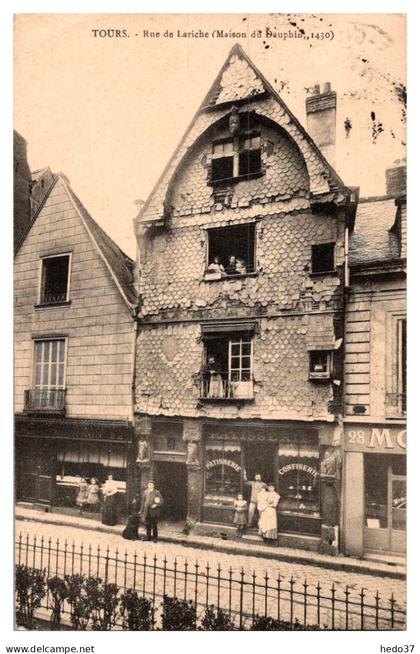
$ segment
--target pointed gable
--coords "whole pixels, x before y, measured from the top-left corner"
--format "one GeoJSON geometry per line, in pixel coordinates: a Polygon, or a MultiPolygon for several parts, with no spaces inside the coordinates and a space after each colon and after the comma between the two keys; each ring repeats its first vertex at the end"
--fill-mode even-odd
{"type": "Polygon", "coordinates": [[[236,44],[232,49],[215,81],[204,99],[171,158],[139,214],[137,219],[138,223],[162,222],[168,210],[166,204],[168,189],[180,165],[200,137],[223,118],[229,115],[233,105],[237,106],[239,113],[252,110],[257,115],[279,126],[296,145],[304,158],[310,181],[310,192],[313,199],[330,194],[328,199],[343,202],[349,191],[335,171],[326,160],[312,139],[270,84],[252,62],[240,46],[236,44]]]}
{"type": "Polygon", "coordinates": [[[130,310],[134,312],[137,302],[137,297],[133,282],[134,261],[130,259],[92,218],[71,188],[66,177],[62,174],[53,175],[53,180],[18,247],[16,257],[33,230],[44,209],[47,214],[51,211],[49,204],[54,204],[54,192],[65,193],[68,199],[69,207],[73,206],[74,212],[80,221],[108,270],[124,301],[130,310]]]}

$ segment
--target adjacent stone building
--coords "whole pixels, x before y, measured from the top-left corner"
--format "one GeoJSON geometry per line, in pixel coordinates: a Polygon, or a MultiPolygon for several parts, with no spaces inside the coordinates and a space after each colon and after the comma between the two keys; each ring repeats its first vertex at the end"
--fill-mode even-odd
{"type": "Polygon", "coordinates": [[[34,197],[34,214],[15,256],[14,281],[16,499],[57,507],[75,507],[81,478],[96,478],[101,485],[111,473],[118,486],[120,510],[124,512],[133,434],[133,374],[134,370],[136,295],[133,285],[133,261],[127,257],[90,216],[72,190],[66,177],[44,169],[36,174],[32,182],[39,191],[34,197]]]}
{"type": "Polygon", "coordinates": [[[234,47],[135,222],[138,250],[139,332],[137,342],[135,429],[138,446],[138,482],[141,486],[153,474],[166,498],[168,514],[187,519],[188,528],[228,536],[232,533],[233,503],[238,493],[248,494],[248,483],[257,473],[276,486],[281,496],[279,508],[280,542],[310,548],[338,551],[341,481],[344,306],[348,237],[353,227],[357,194],[343,183],[317,145],[331,149],[335,138],[335,94],[327,84],[322,93],[317,88],[307,103],[311,137],[239,46],[234,47]]]}
{"type": "Polygon", "coordinates": [[[387,196],[361,199],[358,207],[355,229],[350,241],[350,284],[346,305],[345,355],[344,482],[344,528],[343,551],[348,554],[360,556],[368,552],[404,553],[406,548],[406,179],[406,162],[397,161],[387,172],[387,196]]]}

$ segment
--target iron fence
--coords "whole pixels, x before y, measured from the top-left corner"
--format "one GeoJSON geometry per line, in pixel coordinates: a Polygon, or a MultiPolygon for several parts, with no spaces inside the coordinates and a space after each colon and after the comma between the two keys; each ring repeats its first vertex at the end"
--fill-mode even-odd
{"type": "MultiPolygon", "coordinates": [[[[334,583],[327,587],[298,580],[293,577],[286,579],[279,572],[277,576],[261,575],[244,570],[222,569],[220,564],[213,568],[207,563],[174,560],[160,559],[155,555],[122,552],[84,544],[77,545],[73,542],[33,537],[20,533],[16,541],[16,563],[34,569],[45,570],[47,580],[53,577],[76,574],[100,578],[106,583],[116,584],[122,593],[131,588],[151,601],[154,614],[158,616],[164,595],[194,602],[198,616],[203,615],[206,608],[212,606],[227,613],[237,629],[248,629],[259,615],[293,623],[297,620],[303,626],[314,625],[320,629],[367,630],[396,630],[405,628],[405,607],[399,604],[392,593],[390,597],[381,597],[378,591],[374,593],[363,588],[356,590],[350,586],[338,587],[334,583]]],[[[52,600],[48,592],[41,607],[44,611],[52,608],[52,600]]],[[[70,614],[70,608],[65,603],[63,613],[70,614]]],[[[113,627],[122,628],[118,620],[113,627]]]]}

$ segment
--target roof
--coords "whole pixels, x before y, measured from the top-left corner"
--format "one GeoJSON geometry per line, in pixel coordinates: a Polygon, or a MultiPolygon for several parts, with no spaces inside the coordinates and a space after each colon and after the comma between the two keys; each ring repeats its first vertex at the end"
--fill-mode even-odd
{"type": "Polygon", "coordinates": [[[119,247],[106,233],[91,216],[71,188],[67,181],[63,179],[65,185],[79,213],[84,221],[110,269],[117,281],[130,305],[135,306],[137,302],[137,295],[133,283],[134,261],[125,254],[119,247]]]}
{"type": "Polygon", "coordinates": [[[236,103],[241,111],[245,105],[257,99],[261,100],[258,111],[262,115],[277,123],[296,143],[303,155],[311,179],[311,192],[315,195],[325,194],[337,189],[348,191],[342,180],[326,159],[312,138],[292,113],[276,91],[249,58],[240,45],[236,43],[231,50],[219,73],[192,120],[138,215],[138,222],[159,222],[164,216],[166,191],[175,175],[178,166],[200,136],[216,122],[229,114],[232,105],[236,103]],[[268,107],[267,102],[274,98],[274,105],[268,107]]]}
{"type": "Polygon", "coordinates": [[[31,172],[32,181],[36,182],[37,181],[48,171],[52,174],[50,168],[48,167],[44,167],[44,168],[36,170],[31,172]]]}
{"type": "Polygon", "coordinates": [[[133,284],[134,276],[134,261],[124,253],[91,216],[71,188],[65,176],[62,173],[54,175],[53,181],[43,199],[20,243],[16,252],[16,255],[34,223],[42,210],[51,192],[58,180],[61,180],[76,210],[99,251],[125,301],[132,311],[137,304],[137,294],[133,284]]]}
{"type": "Polygon", "coordinates": [[[366,263],[376,261],[394,260],[399,258],[399,246],[397,234],[390,230],[395,222],[397,209],[394,198],[382,196],[375,198],[360,199],[357,209],[355,228],[349,242],[349,261],[351,265],[366,263]]]}

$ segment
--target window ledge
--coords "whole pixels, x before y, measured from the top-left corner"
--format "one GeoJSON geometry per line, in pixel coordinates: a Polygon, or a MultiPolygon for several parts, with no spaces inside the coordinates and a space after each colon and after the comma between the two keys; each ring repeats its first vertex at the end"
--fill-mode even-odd
{"type": "Polygon", "coordinates": [[[237,183],[243,181],[249,181],[247,180],[258,178],[263,176],[264,172],[261,171],[257,172],[244,175],[240,175],[235,177],[226,178],[218,180],[208,180],[208,186],[217,186],[227,184],[232,184],[237,183]]]}
{"type": "Polygon", "coordinates": [[[335,275],[339,272],[338,271],[337,269],[333,270],[316,272],[309,272],[310,277],[316,277],[328,275],[335,275]]]}
{"type": "Polygon", "coordinates": [[[229,404],[241,402],[251,402],[255,400],[255,396],[249,397],[211,397],[205,396],[207,397],[200,397],[197,399],[201,402],[210,403],[210,402],[225,403],[229,403],[229,404]]]}
{"type": "Polygon", "coordinates": [[[237,281],[235,280],[251,277],[257,277],[259,274],[259,272],[252,272],[244,274],[237,274],[221,276],[214,275],[214,276],[208,273],[203,276],[202,280],[208,282],[232,281],[237,281]]]}
{"type": "Polygon", "coordinates": [[[317,376],[310,374],[310,376],[308,378],[309,381],[314,382],[331,382],[332,380],[331,376],[330,375],[326,376],[317,376]]]}
{"type": "Polygon", "coordinates": [[[68,300],[70,301],[53,302],[49,303],[38,303],[34,305],[35,310],[36,309],[43,309],[56,308],[70,306],[72,301],[68,300]]]}

